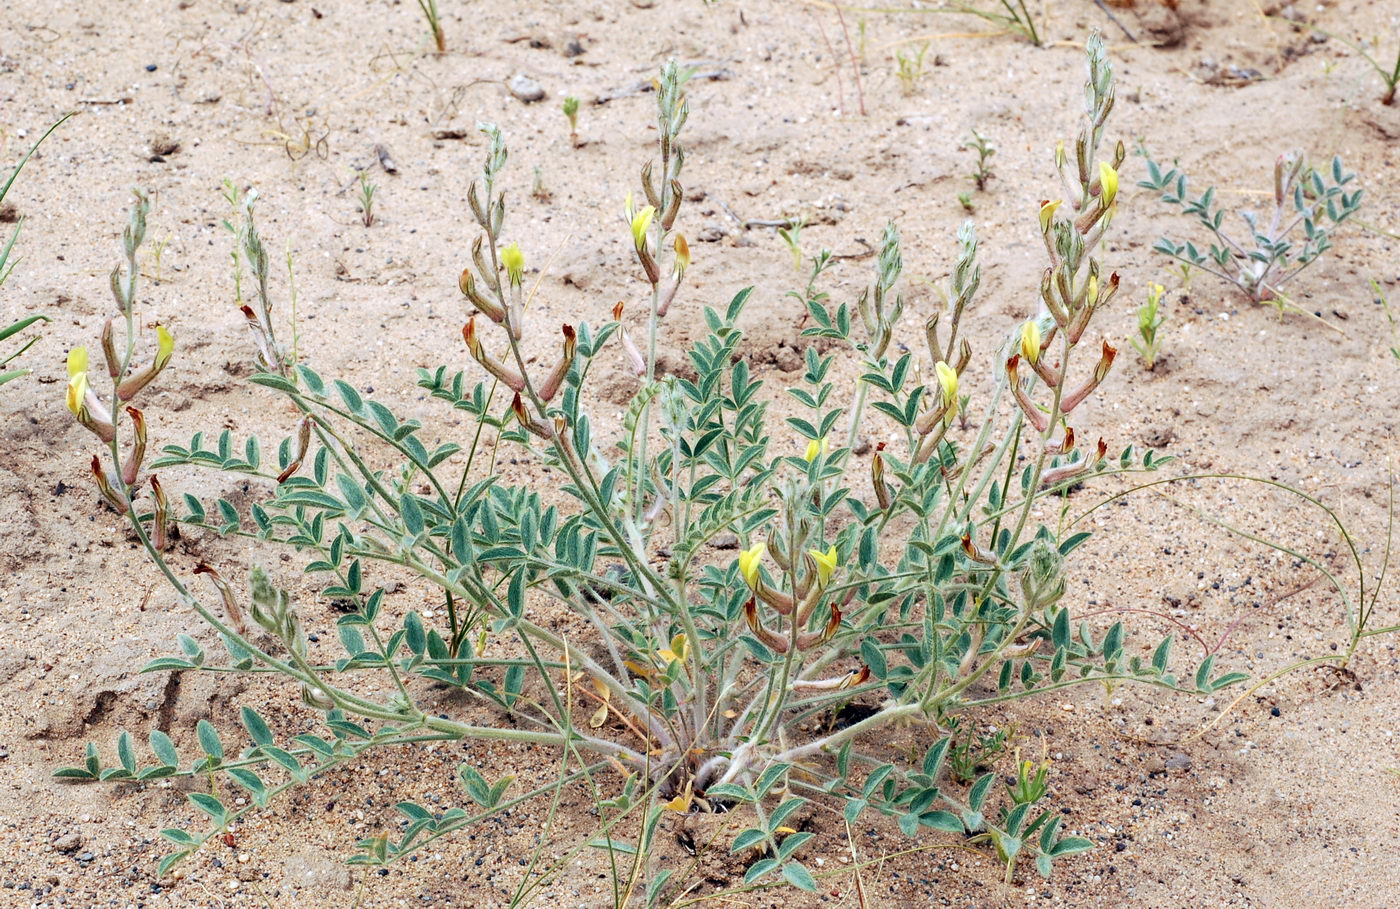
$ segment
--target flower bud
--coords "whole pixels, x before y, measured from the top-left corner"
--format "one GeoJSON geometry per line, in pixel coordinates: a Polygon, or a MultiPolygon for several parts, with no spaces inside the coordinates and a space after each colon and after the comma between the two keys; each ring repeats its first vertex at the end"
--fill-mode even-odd
{"type": "Polygon", "coordinates": [[[1115,358],[1117,353],[1117,349],[1110,346],[1105,339],[1102,345],[1102,349],[1101,358],[1095,368],[1094,379],[1096,383],[1101,383],[1107,375],[1115,358]]]}
{"type": "Polygon", "coordinates": [[[538,390],[539,397],[545,401],[550,401],[561,386],[569,371],[573,362],[576,348],[576,333],[571,325],[565,324],[562,328],[564,337],[563,352],[561,359],[538,390]]]}
{"type": "Polygon", "coordinates": [[[755,599],[751,597],[745,604],[744,609],[746,621],[752,633],[766,646],[780,654],[785,654],[789,646],[789,641],[786,637],[776,634],[763,626],[758,617],[755,599]]]}
{"type": "Polygon", "coordinates": [[[973,561],[984,564],[994,564],[998,561],[996,555],[976,542],[970,533],[965,533],[961,541],[964,554],[973,561]]]}
{"type": "Polygon", "coordinates": [[[153,474],[150,478],[151,488],[154,501],[152,524],[152,543],[158,551],[168,548],[170,540],[170,530],[168,501],[162,486],[157,476],[153,474]]]}
{"type": "Polygon", "coordinates": [[[1115,169],[1106,162],[1100,162],[1099,166],[1100,184],[1100,200],[1104,208],[1108,208],[1114,204],[1118,190],[1119,178],[1115,169]]]}
{"type": "Polygon", "coordinates": [[[485,351],[476,332],[473,315],[464,326],[462,331],[463,337],[474,359],[491,374],[517,393],[525,388],[525,382],[519,372],[498,360],[485,351]]]}
{"type": "Polygon", "coordinates": [[[500,254],[501,263],[506,269],[509,282],[514,288],[520,286],[522,280],[525,258],[517,243],[513,242],[502,250],[500,254]]]}
{"type": "Polygon", "coordinates": [[[246,629],[243,612],[231,587],[218,571],[206,563],[201,562],[194,568],[194,573],[208,576],[220,594],[226,613],[237,630],[242,634],[246,629]]]}
{"type": "Polygon", "coordinates": [[[118,386],[117,397],[122,401],[129,401],[160,374],[170,361],[174,347],[173,337],[163,325],[158,324],[156,328],[158,343],[158,349],[151,366],[139,373],[128,377],[118,386]]]}
{"type": "Polygon", "coordinates": [[[131,417],[133,428],[133,442],[131,451],[122,468],[122,480],[125,485],[130,486],[135,484],[141,466],[144,460],[147,443],[147,430],[142,411],[133,407],[126,407],[126,413],[131,417]]]}
{"type": "Polygon", "coordinates": [[[97,455],[93,455],[90,464],[90,468],[100,493],[105,501],[119,514],[126,514],[129,509],[129,505],[125,498],[119,495],[113,486],[97,455]]]}
{"type": "Polygon", "coordinates": [[[883,510],[887,510],[891,504],[890,490],[884,479],[884,461],[880,451],[884,448],[884,443],[880,443],[872,457],[871,466],[872,482],[879,507],[883,510]]]}
{"type": "Polygon", "coordinates": [[[678,280],[682,278],[691,261],[691,255],[689,247],[684,235],[677,234],[674,241],[674,266],[675,274],[678,280]]]}
{"type": "Polygon", "coordinates": [[[312,416],[306,415],[299,422],[297,450],[285,469],[277,476],[277,482],[280,484],[285,482],[298,471],[304,459],[309,447],[311,424],[312,416]]]}
{"type": "Polygon", "coordinates": [[[800,635],[797,640],[797,647],[801,650],[805,650],[823,645],[829,641],[839,629],[842,617],[842,611],[834,605],[831,608],[831,613],[827,623],[824,628],[816,632],[811,632],[800,635]]]}
{"type": "Polygon", "coordinates": [[[101,344],[110,377],[115,379],[121,373],[121,364],[116,350],[113,329],[114,321],[113,317],[108,317],[104,324],[101,336],[101,344]]]}
{"type": "Polygon", "coordinates": [[[646,372],[646,361],[630,334],[623,328],[620,332],[622,346],[628,362],[637,376],[644,376],[646,372]]]}
{"type": "Polygon", "coordinates": [[[1038,320],[1032,319],[1026,321],[1022,327],[1020,345],[1020,349],[1023,357],[1033,364],[1038,362],[1042,346],[1042,336],[1038,320]]]}
{"type": "Polygon", "coordinates": [[[470,186],[468,192],[468,197],[469,205],[474,216],[480,226],[484,229],[488,228],[488,221],[486,212],[481,204],[476,183],[474,181],[470,186]]]}
{"type": "Polygon", "coordinates": [[[683,198],[683,189],[677,180],[672,180],[670,184],[671,192],[669,203],[662,215],[661,225],[665,231],[671,230],[678,214],[683,198]]]}
{"type": "Polygon", "coordinates": [[[1047,415],[1037,407],[1021,384],[1018,372],[1020,357],[1014,354],[1007,362],[1005,367],[1012,392],[1019,407],[1026,418],[1038,432],[1045,432],[1049,424],[1047,415]]]}

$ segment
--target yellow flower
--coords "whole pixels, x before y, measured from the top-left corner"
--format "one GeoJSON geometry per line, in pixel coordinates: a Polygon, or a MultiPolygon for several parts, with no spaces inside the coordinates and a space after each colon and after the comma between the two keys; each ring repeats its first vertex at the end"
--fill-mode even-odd
{"type": "Polygon", "coordinates": [[[67,369],[69,377],[66,393],[67,408],[77,417],[81,418],[85,408],[84,403],[88,388],[87,372],[89,361],[87,349],[80,346],[72,349],[67,356],[67,369]]]}
{"type": "Polygon", "coordinates": [[[154,369],[158,371],[164,368],[171,358],[174,347],[174,341],[173,337],[164,325],[158,324],[156,328],[158,340],[158,351],[154,363],[154,369]]]}
{"type": "Polygon", "coordinates": [[[67,397],[66,401],[68,409],[77,417],[81,418],[85,407],[84,402],[87,393],[88,383],[86,372],[80,372],[71,377],[67,386],[67,397]]]}
{"type": "Polygon", "coordinates": [[[666,810],[684,814],[689,812],[694,799],[693,791],[691,782],[687,781],[684,791],[672,799],[664,803],[662,807],[666,810]]]}
{"type": "Polygon", "coordinates": [[[1042,345],[1042,334],[1037,320],[1032,319],[1024,323],[1021,332],[1020,348],[1023,356],[1032,364],[1037,364],[1042,345]]]}
{"type": "Polygon", "coordinates": [[[816,565],[818,576],[818,587],[823,588],[827,585],[837,566],[837,549],[833,544],[825,553],[818,550],[808,550],[808,555],[812,557],[816,565]]]}
{"type": "Polygon", "coordinates": [[[765,549],[765,543],[761,541],[740,553],[738,560],[740,572],[746,583],[753,589],[757,586],[759,578],[759,569],[765,549]]]}
{"type": "Polygon", "coordinates": [[[687,651],[687,640],[685,634],[681,633],[675,636],[670,643],[670,647],[659,650],[657,655],[668,665],[672,662],[684,662],[687,651]]]}
{"type": "Polygon", "coordinates": [[[829,440],[824,436],[821,440],[813,440],[809,441],[804,454],[804,459],[809,463],[815,459],[818,455],[826,455],[829,451],[829,440]]]}
{"type": "Polygon", "coordinates": [[[940,359],[935,367],[938,382],[941,389],[943,403],[951,410],[956,408],[957,404],[958,382],[958,373],[948,364],[940,359]]]}
{"type": "Polygon", "coordinates": [[[512,286],[519,286],[522,280],[525,258],[517,243],[512,243],[501,252],[500,258],[507,271],[508,277],[512,286]]]}
{"type": "Polygon", "coordinates": [[[1153,283],[1148,286],[1148,299],[1149,305],[1154,307],[1158,304],[1165,289],[1163,285],[1153,283]]]}
{"type": "Polygon", "coordinates": [[[1055,212],[1061,204],[1061,200],[1049,201],[1043,203],[1039,211],[1039,219],[1041,228],[1043,233],[1047,233],[1052,225],[1055,212]]]}
{"type": "Polygon", "coordinates": [[[89,362],[88,351],[83,345],[70,350],[67,359],[67,368],[70,380],[87,371],[89,362]]]}
{"type": "Polygon", "coordinates": [[[1097,279],[1095,275],[1091,274],[1088,279],[1086,301],[1091,305],[1096,304],[1098,297],[1098,292],[1097,279]]]}
{"type": "Polygon", "coordinates": [[[674,241],[674,245],[675,257],[674,262],[675,272],[678,278],[683,277],[686,270],[689,266],[691,259],[691,254],[687,241],[683,235],[677,234],[674,241]]]}
{"type": "Polygon", "coordinates": [[[648,205],[639,211],[631,218],[630,225],[635,246],[639,250],[644,249],[646,242],[646,233],[654,218],[656,210],[654,206],[648,205]]]}
{"type": "Polygon", "coordinates": [[[1104,207],[1108,208],[1114,203],[1118,189],[1119,178],[1115,169],[1105,162],[1100,162],[1099,167],[1100,174],[1101,200],[1104,207]]]}

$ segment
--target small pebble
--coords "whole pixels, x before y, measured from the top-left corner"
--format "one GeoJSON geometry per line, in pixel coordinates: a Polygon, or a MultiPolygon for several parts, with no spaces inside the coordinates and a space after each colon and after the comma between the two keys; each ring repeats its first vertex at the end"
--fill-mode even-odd
{"type": "Polygon", "coordinates": [[[512,96],[525,103],[531,103],[539,101],[547,97],[544,89],[537,81],[522,73],[517,73],[507,82],[507,87],[512,96]]]}
{"type": "Polygon", "coordinates": [[[83,841],[81,834],[74,832],[69,832],[60,836],[54,840],[53,845],[54,849],[59,852],[70,853],[75,851],[82,845],[83,841]]]}
{"type": "Polygon", "coordinates": [[[158,68],[156,64],[147,64],[144,69],[148,72],[155,72],[158,68]]]}

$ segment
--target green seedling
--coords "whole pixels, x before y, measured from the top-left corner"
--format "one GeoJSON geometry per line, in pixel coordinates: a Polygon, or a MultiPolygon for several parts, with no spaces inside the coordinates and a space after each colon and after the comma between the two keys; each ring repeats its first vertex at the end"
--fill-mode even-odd
{"type": "Polygon", "coordinates": [[[579,146],[578,127],[577,121],[580,105],[579,99],[574,96],[566,96],[562,103],[562,110],[569,123],[571,144],[575,147],[579,146]]]}
{"type": "Polygon", "coordinates": [[[925,57],[929,47],[928,43],[922,43],[915,50],[902,49],[896,52],[896,75],[900,82],[904,95],[912,95],[916,93],[918,86],[924,75],[924,65],[925,57]]]}
{"type": "Polygon", "coordinates": [[[988,182],[993,176],[989,163],[991,158],[996,154],[996,147],[984,136],[974,128],[971,132],[971,139],[964,143],[962,148],[975,150],[977,157],[977,163],[975,169],[970,175],[978,191],[984,191],[988,182]]]}
{"type": "Polygon", "coordinates": [[[805,218],[799,217],[790,220],[784,225],[777,227],[777,233],[787,247],[792,258],[795,270],[801,271],[804,257],[800,240],[802,231],[805,224],[805,218]]]}
{"type": "Polygon", "coordinates": [[[1137,311],[1137,323],[1138,337],[1131,339],[1131,342],[1142,358],[1146,367],[1149,371],[1154,369],[1160,354],[1161,339],[1158,332],[1165,320],[1165,315],[1159,311],[1160,302],[1165,288],[1159,284],[1149,284],[1146,301],[1137,311]]]}
{"type": "Polygon", "coordinates": [[[367,172],[360,172],[358,179],[358,193],[356,198],[361,214],[361,218],[365,227],[372,227],[375,221],[375,213],[374,208],[377,186],[369,180],[367,172]]]}

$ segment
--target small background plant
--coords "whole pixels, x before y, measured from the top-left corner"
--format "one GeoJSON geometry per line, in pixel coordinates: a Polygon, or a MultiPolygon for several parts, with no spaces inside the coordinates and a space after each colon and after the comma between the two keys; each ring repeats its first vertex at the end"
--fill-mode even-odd
{"type": "Polygon", "coordinates": [[[903,93],[907,96],[915,94],[924,75],[924,61],[929,47],[929,43],[922,43],[916,48],[902,48],[896,51],[896,76],[900,82],[903,93]]]}
{"type": "Polygon", "coordinates": [[[1215,274],[1234,285],[1255,302],[1267,302],[1301,311],[1291,303],[1283,287],[1332,247],[1331,232],[1360,209],[1362,189],[1346,190],[1356,176],[1345,171],[1339,157],[1334,157],[1327,168],[1320,170],[1307,166],[1302,153],[1294,151],[1280,156],[1274,165],[1273,208],[1261,215],[1245,209],[1237,213],[1249,232],[1241,238],[1225,226],[1227,211],[1218,204],[1214,186],[1193,199],[1189,193],[1187,176],[1176,168],[1165,169],[1147,157],[1148,177],[1137,185],[1161,193],[1161,201],[1196,219],[1211,237],[1205,254],[1192,241],[1178,242],[1163,236],[1153,248],[1187,265],[1215,274]]]}
{"type": "Polygon", "coordinates": [[[975,186],[978,191],[985,191],[987,183],[993,175],[990,165],[991,158],[995,156],[997,149],[989,140],[974,128],[971,132],[971,138],[960,147],[973,150],[977,156],[977,162],[970,176],[975,186]]]}
{"type": "Polygon", "coordinates": [[[1350,39],[1307,22],[1299,22],[1279,16],[1274,16],[1280,21],[1287,22],[1296,28],[1304,28],[1344,45],[1361,57],[1378,75],[1382,83],[1382,91],[1379,100],[1382,105],[1390,106],[1395,104],[1400,83],[1400,32],[1390,36],[1397,43],[1392,58],[1382,50],[1383,39],[1379,35],[1368,41],[1362,38],[1350,39]]]}
{"type": "Polygon", "coordinates": [[[428,25],[437,53],[446,53],[446,47],[445,35],[442,26],[437,0],[418,0],[419,7],[428,25]]]}
{"type": "Polygon", "coordinates": [[[562,110],[569,124],[571,144],[577,148],[580,144],[578,133],[578,117],[580,106],[579,98],[572,96],[566,96],[562,102],[562,110]]]}
{"type": "Polygon", "coordinates": [[[1137,337],[1130,340],[1139,353],[1149,371],[1154,369],[1160,355],[1161,340],[1159,332],[1166,315],[1160,312],[1160,305],[1165,289],[1162,285],[1153,283],[1148,285],[1146,301],[1137,309],[1137,337]]]}
{"type": "Polygon", "coordinates": [[[358,188],[356,199],[361,215],[362,224],[366,227],[372,227],[375,221],[375,213],[374,208],[377,185],[370,181],[367,172],[361,171],[358,177],[358,188]]]}
{"type": "MultiPolygon", "coordinates": [[[[0,348],[0,387],[30,373],[28,368],[9,368],[11,364],[26,352],[38,339],[37,335],[20,342],[10,341],[37,324],[50,321],[50,317],[43,314],[34,314],[7,322],[0,322],[0,345],[7,345],[0,348]],[[7,351],[6,346],[19,343],[17,348],[7,351]]],[[[22,217],[0,249],[0,289],[5,284],[16,264],[11,258],[23,224],[22,217]]],[[[22,169],[45,139],[68,118],[70,114],[57,121],[32,145],[12,171],[0,190],[0,204],[5,199],[22,169]]]]}

